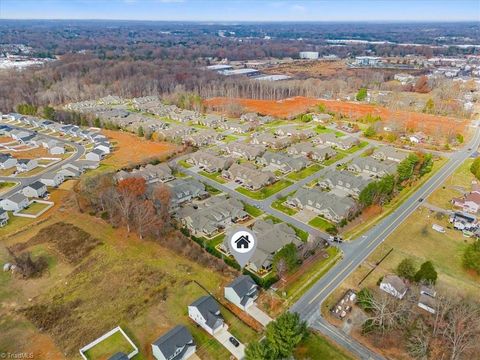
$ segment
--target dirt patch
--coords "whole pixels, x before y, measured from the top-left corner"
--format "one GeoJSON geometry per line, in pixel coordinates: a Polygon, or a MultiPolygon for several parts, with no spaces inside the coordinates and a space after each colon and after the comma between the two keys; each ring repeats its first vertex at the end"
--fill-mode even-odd
{"type": "Polygon", "coordinates": [[[32,246],[46,243],[53,246],[53,247],[68,263],[77,264],[89,254],[96,246],[100,244],[100,241],[81,229],[71,224],[59,222],[42,229],[36,235],[26,242],[17,244],[9,248],[14,252],[21,252],[32,246]]]}
{"type": "Polygon", "coordinates": [[[59,156],[54,156],[49,153],[48,150],[42,147],[37,148],[21,151],[17,149],[19,151],[11,152],[11,153],[14,157],[24,159],[36,159],[42,157],[46,157],[50,158],[54,157],[58,157],[59,156]]]}
{"type": "Polygon", "coordinates": [[[328,111],[343,115],[353,120],[360,118],[368,114],[376,116],[380,116],[382,120],[396,123],[399,128],[407,130],[420,131],[430,135],[465,133],[468,121],[464,119],[404,111],[393,111],[384,107],[373,105],[341,101],[333,100],[326,100],[303,97],[294,97],[281,100],[268,100],[216,98],[207,99],[205,102],[207,106],[214,109],[223,107],[230,103],[238,103],[249,111],[256,112],[265,115],[269,115],[280,118],[290,118],[310,110],[314,105],[323,104],[328,111]]]}
{"type": "Polygon", "coordinates": [[[150,141],[129,133],[119,131],[103,130],[103,132],[115,145],[114,151],[102,163],[118,168],[124,167],[142,162],[146,160],[155,158],[163,160],[175,152],[180,150],[180,147],[171,143],[150,141]]]}
{"type": "Polygon", "coordinates": [[[323,79],[330,78],[340,72],[344,73],[347,69],[344,61],[320,61],[316,60],[314,61],[297,61],[292,63],[284,64],[264,70],[265,73],[270,74],[283,74],[298,78],[321,78],[323,79]]]}

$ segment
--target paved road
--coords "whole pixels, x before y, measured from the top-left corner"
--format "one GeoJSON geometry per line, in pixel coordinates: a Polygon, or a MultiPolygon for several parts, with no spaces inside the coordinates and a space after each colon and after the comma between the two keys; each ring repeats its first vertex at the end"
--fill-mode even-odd
{"type": "Polygon", "coordinates": [[[477,128],[473,139],[465,148],[452,154],[446,165],[444,166],[424,184],[406,201],[398,208],[362,236],[349,243],[344,243],[341,247],[344,253],[343,259],[339,262],[325,275],[317,282],[291,307],[289,311],[298,312],[302,319],[306,320],[310,326],[328,336],[363,359],[383,359],[378,355],[373,353],[331,325],[321,316],[320,309],[322,303],[403,221],[438,187],[468,158],[474,154],[480,144],[480,129],[477,128]]]}
{"type": "MultiPolygon", "coordinates": [[[[195,178],[232,196],[258,208],[268,214],[270,214],[302,230],[306,231],[315,236],[319,236],[326,240],[330,235],[322,231],[296,219],[278,210],[272,208],[271,204],[280,197],[285,196],[294,191],[306,185],[330,171],[335,169],[337,164],[341,164],[349,161],[366,151],[373,146],[370,145],[352,154],[350,154],[338,161],[328,166],[323,168],[316,172],[301,180],[296,181],[291,185],[266,199],[260,200],[256,200],[240,193],[224,184],[222,184],[199,174],[198,173],[196,168],[181,168],[182,172],[195,178]]],[[[188,154],[174,160],[178,163],[180,160],[188,158],[188,154]]]]}
{"type": "MultiPolygon", "coordinates": [[[[72,141],[65,140],[61,138],[43,134],[44,133],[38,133],[43,137],[59,141],[74,148],[74,152],[71,156],[45,168],[45,170],[38,173],[32,176],[28,177],[20,177],[4,176],[0,176],[0,181],[14,181],[20,184],[10,189],[2,194],[2,198],[7,198],[12,195],[16,193],[20,189],[40,179],[43,173],[48,172],[54,171],[60,169],[63,165],[71,163],[79,159],[84,155],[85,151],[84,146],[72,141]]],[[[8,126],[18,129],[24,129],[26,128],[19,127],[8,123],[8,126]]]]}

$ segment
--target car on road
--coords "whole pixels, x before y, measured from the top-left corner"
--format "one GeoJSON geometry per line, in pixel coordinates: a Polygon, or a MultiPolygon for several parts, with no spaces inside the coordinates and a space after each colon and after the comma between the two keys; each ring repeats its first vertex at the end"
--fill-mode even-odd
{"type": "Polygon", "coordinates": [[[341,236],[330,236],[328,240],[332,242],[336,242],[341,243],[343,242],[343,240],[341,236]]]}
{"type": "Polygon", "coordinates": [[[233,337],[230,337],[229,340],[235,347],[238,347],[240,344],[238,340],[233,337]]]}
{"type": "Polygon", "coordinates": [[[424,199],[423,198],[419,198],[418,202],[422,202],[424,199]]]}

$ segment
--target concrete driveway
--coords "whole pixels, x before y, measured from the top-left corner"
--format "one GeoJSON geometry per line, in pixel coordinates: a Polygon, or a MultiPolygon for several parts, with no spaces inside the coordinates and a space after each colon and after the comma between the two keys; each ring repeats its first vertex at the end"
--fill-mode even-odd
{"type": "Polygon", "coordinates": [[[271,323],[272,319],[264,312],[257,307],[256,304],[254,304],[247,308],[246,312],[256,320],[264,326],[266,326],[270,321],[271,323]]]}
{"type": "MultiPolygon", "coordinates": [[[[240,360],[244,358],[245,350],[245,345],[241,344],[237,347],[234,346],[229,340],[230,337],[234,337],[227,329],[225,326],[222,330],[215,334],[214,333],[214,338],[218,340],[228,351],[238,359],[240,360]]],[[[235,338],[236,340],[240,342],[236,337],[235,338]]]]}

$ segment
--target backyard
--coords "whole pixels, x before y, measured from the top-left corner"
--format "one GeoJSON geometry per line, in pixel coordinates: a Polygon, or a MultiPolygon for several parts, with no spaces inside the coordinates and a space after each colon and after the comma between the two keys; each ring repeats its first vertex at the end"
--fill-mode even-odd
{"type": "MultiPolygon", "coordinates": [[[[85,351],[84,355],[90,360],[101,360],[109,358],[118,352],[122,352],[126,354],[130,354],[134,349],[120,331],[117,331],[110,336],[86,351],[85,351]]],[[[135,357],[135,360],[140,359],[140,357],[135,357]]]]}
{"type": "Polygon", "coordinates": [[[208,173],[204,171],[200,171],[199,174],[210,179],[215,181],[221,184],[223,184],[227,182],[223,177],[222,179],[220,172],[210,173],[208,173]]]}
{"type": "Polygon", "coordinates": [[[288,174],[287,177],[288,179],[296,181],[301,180],[317,172],[322,169],[322,166],[317,164],[313,164],[299,171],[288,174]]]}
{"type": "Polygon", "coordinates": [[[236,191],[253,199],[260,200],[265,199],[286,188],[293,184],[292,182],[288,180],[282,179],[257,191],[253,191],[240,187],[236,189],[236,191]]]}

